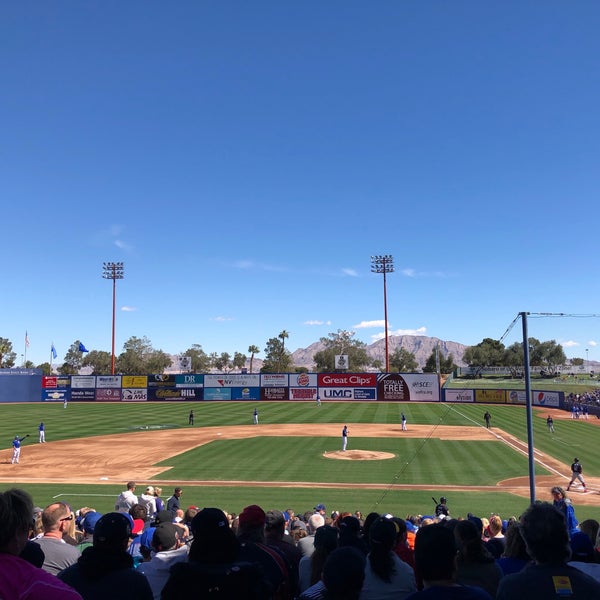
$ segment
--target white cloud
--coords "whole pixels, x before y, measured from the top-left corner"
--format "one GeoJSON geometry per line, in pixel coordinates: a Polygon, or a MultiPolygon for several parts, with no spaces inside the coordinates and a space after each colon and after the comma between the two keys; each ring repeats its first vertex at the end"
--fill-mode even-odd
{"type": "Polygon", "coordinates": [[[259,270],[271,272],[286,272],[288,268],[263,263],[259,263],[255,261],[251,260],[244,259],[233,262],[233,267],[235,268],[247,270],[259,270]]]}
{"type": "Polygon", "coordinates": [[[597,346],[597,342],[593,340],[589,340],[591,341],[588,341],[587,345],[590,346],[594,347],[597,346]]]}
{"type": "Polygon", "coordinates": [[[373,320],[371,321],[362,321],[358,324],[352,326],[352,329],[362,329],[380,327],[385,327],[385,320],[373,320]]]}
{"type": "Polygon", "coordinates": [[[121,240],[117,239],[118,240],[114,240],[114,245],[121,249],[126,250],[131,250],[132,248],[130,245],[125,242],[121,240]]]}
{"type": "Polygon", "coordinates": [[[212,321],[221,322],[225,322],[232,321],[235,319],[232,317],[218,316],[210,319],[212,321]]]}
{"type": "Polygon", "coordinates": [[[121,311],[126,312],[132,312],[137,311],[137,307],[123,306],[121,307],[121,311]]]}
{"type": "Polygon", "coordinates": [[[575,341],[569,340],[570,341],[563,342],[561,345],[568,348],[575,347],[580,345],[579,343],[575,341]]]}
{"type": "Polygon", "coordinates": [[[354,277],[358,277],[358,274],[356,270],[349,268],[342,268],[342,273],[346,275],[354,277]]]}
{"type": "Polygon", "coordinates": [[[311,326],[316,325],[331,325],[331,321],[313,320],[307,320],[302,324],[311,326]]]}
{"type": "Polygon", "coordinates": [[[410,268],[405,268],[407,269],[402,269],[400,272],[404,275],[408,277],[414,277],[416,276],[416,272],[415,270],[410,268]]]}
{"type": "MultiPolygon", "coordinates": [[[[406,329],[388,330],[388,336],[400,336],[404,335],[417,336],[421,336],[426,335],[427,327],[421,327],[417,329],[406,329]]],[[[385,338],[385,331],[372,335],[371,338],[374,341],[385,338]]]]}

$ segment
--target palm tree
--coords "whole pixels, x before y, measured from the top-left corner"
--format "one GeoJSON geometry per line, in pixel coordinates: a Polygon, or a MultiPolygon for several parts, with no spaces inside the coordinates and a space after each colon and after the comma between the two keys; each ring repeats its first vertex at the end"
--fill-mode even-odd
{"type": "Polygon", "coordinates": [[[278,336],[282,341],[282,351],[285,351],[285,339],[289,338],[289,332],[286,331],[286,330],[282,330],[278,336]]]}
{"type": "Polygon", "coordinates": [[[260,349],[255,345],[250,345],[248,349],[248,351],[250,354],[250,373],[254,372],[253,371],[253,361],[255,354],[259,353],[260,349]]]}

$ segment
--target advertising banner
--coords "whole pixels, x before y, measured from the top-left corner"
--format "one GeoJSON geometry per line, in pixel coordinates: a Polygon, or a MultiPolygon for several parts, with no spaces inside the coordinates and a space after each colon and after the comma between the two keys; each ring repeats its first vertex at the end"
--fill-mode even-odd
{"type": "Polygon", "coordinates": [[[204,377],[204,386],[207,387],[218,388],[237,387],[242,388],[249,387],[260,387],[260,374],[219,374],[215,375],[207,374],[204,377]]]}
{"type": "Polygon", "coordinates": [[[104,375],[97,375],[96,378],[96,388],[121,388],[121,375],[112,375],[108,376],[104,375]]]}
{"type": "Polygon", "coordinates": [[[46,401],[63,402],[70,399],[70,390],[64,389],[42,389],[41,398],[42,401],[46,401]]]}
{"type": "Polygon", "coordinates": [[[217,400],[215,401],[224,400],[231,400],[231,388],[210,388],[204,387],[204,400],[217,400]]]}
{"type": "Polygon", "coordinates": [[[282,401],[288,399],[288,387],[261,387],[260,398],[261,400],[270,401],[282,401]]]}
{"type": "Polygon", "coordinates": [[[71,376],[71,387],[75,389],[75,388],[80,389],[94,389],[96,386],[96,376],[71,376]]]}
{"type": "Polygon", "coordinates": [[[121,401],[121,389],[111,388],[96,388],[96,401],[101,401],[114,402],[121,401]]]}
{"type": "Polygon", "coordinates": [[[318,374],[314,373],[299,373],[297,374],[289,374],[289,385],[292,387],[318,387],[318,374]]]}
{"type": "Polygon", "coordinates": [[[506,394],[505,390],[500,390],[496,389],[492,390],[482,389],[476,389],[475,394],[476,402],[485,403],[491,403],[502,404],[506,403],[506,394]]]}
{"type": "Polygon", "coordinates": [[[289,383],[289,379],[288,374],[262,374],[260,377],[260,387],[287,387],[289,383]]]}
{"type": "Polygon", "coordinates": [[[204,375],[198,374],[184,374],[180,375],[175,375],[175,386],[185,388],[200,388],[204,387],[204,375]]]}
{"type": "Polygon", "coordinates": [[[188,401],[203,400],[203,390],[198,388],[152,387],[148,389],[148,401],[188,401]]]}
{"type": "Polygon", "coordinates": [[[65,388],[70,387],[71,380],[69,376],[42,376],[42,388],[46,389],[59,388],[65,388]]]}
{"type": "Polygon", "coordinates": [[[71,400],[76,401],[95,401],[95,389],[85,389],[75,388],[71,390],[71,400]]]}
{"type": "Polygon", "coordinates": [[[554,408],[558,408],[560,404],[560,392],[554,392],[536,391],[532,393],[533,405],[550,407],[554,408]]]}
{"type": "Polygon", "coordinates": [[[376,394],[376,388],[332,388],[327,387],[323,388],[319,388],[319,394],[322,400],[326,401],[330,400],[375,400],[376,394]]]}
{"type": "Polygon", "coordinates": [[[260,392],[261,388],[257,387],[251,388],[245,387],[243,388],[231,388],[231,400],[260,400],[261,395],[260,392]]]}
{"type": "Polygon", "coordinates": [[[295,388],[291,387],[289,390],[289,399],[292,400],[302,401],[311,400],[315,401],[317,397],[318,391],[317,387],[301,388],[295,388]]]}
{"type": "Polygon", "coordinates": [[[147,386],[148,376],[135,376],[124,375],[122,378],[122,388],[146,388],[147,386]]]}
{"type": "MultiPolygon", "coordinates": [[[[147,401],[148,397],[147,389],[129,388],[124,388],[121,395],[122,401],[126,401],[141,402],[147,401]]],[[[125,376],[122,378],[125,379],[125,376]]]]}
{"type": "Polygon", "coordinates": [[[438,379],[436,374],[406,374],[385,373],[377,375],[377,399],[381,401],[440,401],[440,396],[438,379]]]}
{"type": "Polygon", "coordinates": [[[471,403],[475,401],[474,395],[474,391],[471,389],[448,389],[444,390],[445,402],[458,402],[471,403]]]}
{"type": "Polygon", "coordinates": [[[159,387],[175,387],[176,379],[176,375],[159,374],[155,375],[148,375],[148,388],[159,387]]]}
{"type": "Polygon", "coordinates": [[[362,374],[351,373],[347,374],[339,373],[333,374],[318,374],[318,385],[320,388],[325,387],[376,387],[377,383],[377,374],[369,374],[361,373],[362,374]]]}

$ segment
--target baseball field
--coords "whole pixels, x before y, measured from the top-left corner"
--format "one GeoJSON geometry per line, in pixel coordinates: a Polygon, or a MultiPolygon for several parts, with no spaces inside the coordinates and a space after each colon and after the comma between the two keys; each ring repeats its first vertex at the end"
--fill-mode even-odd
{"type": "MultiPolygon", "coordinates": [[[[293,508],[297,513],[310,510],[318,503],[326,504],[327,510],[391,513],[399,516],[432,514],[435,499],[446,495],[452,516],[500,514],[504,518],[521,513],[529,505],[530,490],[525,407],[437,403],[323,402],[321,408],[312,403],[223,402],[165,403],[70,403],[65,409],[62,403],[0,404],[0,434],[4,442],[0,455],[0,489],[17,486],[28,490],[39,507],[60,498],[76,509],[86,505],[105,513],[113,508],[114,500],[129,479],[137,481],[139,494],[147,484],[163,487],[163,497],[168,497],[176,484],[184,488],[183,505],[215,506],[238,513],[246,505],[256,503],[267,509],[293,508]],[[23,443],[20,464],[11,464],[11,440],[29,434],[23,443]],[[349,425],[348,451],[341,453],[341,429],[349,425]],[[38,424],[43,421],[46,427],[46,444],[38,443],[38,424]],[[483,414],[488,409],[492,416],[490,430],[484,427],[483,414]],[[401,431],[400,416],[403,411],[407,418],[407,431],[401,431]],[[254,407],[259,409],[259,425],[251,423],[254,407]],[[195,412],[195,425],[187,425],[190,408],[195,412]]],[[[570,413],[554,409],[533,409],[536,499],[551,500],[549,490],[552,485],[568,485],[572,459],[577,456],[583,464],[588,493],[574,485],[570,493],[579,519],[600,518],[600,419],[571,419],[570,413]],[[554,417],[555,434],[546,429],[547,414],[554,417]]]]}

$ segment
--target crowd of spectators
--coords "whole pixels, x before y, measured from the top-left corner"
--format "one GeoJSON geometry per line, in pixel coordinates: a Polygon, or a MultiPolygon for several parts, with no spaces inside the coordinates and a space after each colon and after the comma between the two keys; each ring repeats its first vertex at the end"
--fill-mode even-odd
{"type": "Polygon", "coordinates": [[[171,497],[156,504],[163,490],[147,486],[139,499],[135,494],[136,484],[131,481],[115,501],[115,511],[102,514],[88,506],[75,509],[60,501],[39,509],[25,491],[11,488],[0,493],[0,597],[4,600],[100,600],[171,600],[209,598],[264,600],[332,600],[441,599],[501,600],[555,598],[600,598],[600,524],[592,518],[568,528],[564,511],[551,503],[540,502],[529,506],[519,518],[479,517],[470,513],[465,518],[453,518],[450,514],[397,516],[388,514],[334,511],[328,514],[323,503],[304,513],[247,505],[238,516],[214,507],[182,506],[182,489],[176,487],[171,497]]]}

